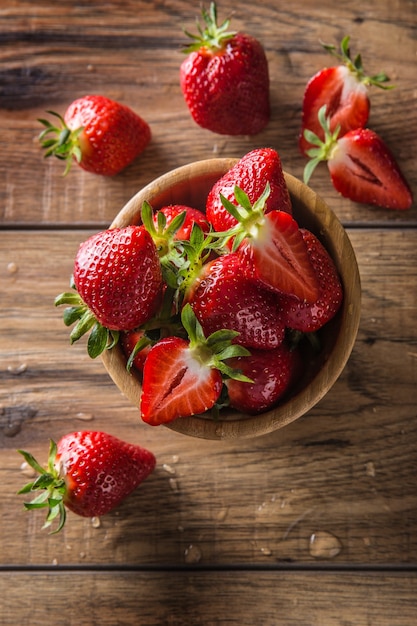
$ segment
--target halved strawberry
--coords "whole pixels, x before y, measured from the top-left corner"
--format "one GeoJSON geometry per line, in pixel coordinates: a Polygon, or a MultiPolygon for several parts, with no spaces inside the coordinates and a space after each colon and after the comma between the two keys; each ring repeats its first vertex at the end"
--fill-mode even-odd
{"type": "Polygon", "coordinates": [[[268,183],[262,195],[252,206],[247,195],[239,188],[235,187],[235,196],[238,206],[236,206],[221,195],[222,201],[225,207],[235,218],[238,223],[230,232],[234,234],[233,246],[240,258],[243,269],[247,277],[260,282],[263,286],[276,292],[295,296],[301,300],[314,303],[318,296],[318,284],[317,277],[308,255],[307,248],[297,222],[290,214],[283,211],[275,210],[265,214],[264,209],[269,193],[268,183]]]}
{"type": "Polygon", "coordinates": [[[141,402],[141,417],[147,423],[154,426],[164,423],[169,423],[175,419],[205,412],[213,407],[221,394],[223,383],[222,374],[246,379],[225,364],[224,359],[250,354],[242,347],[231,343],[238,333],[226,330],[216,332],[206,339],[201,327],[192,311],[191,305],[187,304],[182,310],[181,319],[190,339],[172,336],[158,341],[149,352],[144,365],[141,402]]]}
{"type": "Polygon", "coordinates": [[[248,378],[253,379],[251,383],[231,379],[226,381],[230,406],[244,413],[257,414],[272,408],[287,392],[293,383],[300,369],[300,355],[297,349],[292,351],[285,342],[273,350],[251,350],[251,355],[243,358],[237,357],[228,362],[230,366],[241,370],[248,378]]]}
{"type": "Polygon", "coordinates": [[[316,147],[307,151],[311,159],[307,164],[304,171],[304,182],[307,184],[315,168],[320,161],[326,161],[334,188],[342,195],[356,202],[374,205],[385,208],[403,210],[410,208],[413,200],[410,188],[389,148],[375,132],[367,128],[361,128],[350,131],[340,138],[338,129],[332,133],[326,115],[326,108],[322,107],[319,112],[319,121],[325,135],[325,142],[321,141],[313,132],[305,131],[306,136],[316,147]]]}
{"type": "Polygon", "coordinates": [[[324,133],[318,121],[318,112],[322,106],[326,105],[329,118],[329,127],[332,132],[340,125],[340,136],[351,130],[364,127],[368,120],[370,108],[370,102],[367,89],[372,85],[388,90],[392,87],[384,84],[390,79],[383,73],[373,76],[367,76],[364,71],[361,56],[357,55],[353,60],[350,55],[349,44],[350,39],[347,35],[341,42],[341,54],[335,53],[335,46],[323,44],[325,49],[341,61],[341,65],[322,69],[309,80],[304,94],[302,116],[302,125],[299,140],[300,151],[305,154],[312,145],[304,134],[305,128],[313,132],[321,139],[324,140],[324,133]]]}
{"type": "Polygon", "coordinates": [[[235,197],[235,186],[241,188],[248,196],[253,205],[262,194],[267,183],[269,183],[270,193],[265,203],[265,213],[278,209],[292,214],[291,201],[283,173],[281,161],[277,152],[270,148],[257,148],[244,155],[234,166],[215,183],[209,193],[206,204],[206,216],[216,231],[225,231],[236,224],[237,220],[226,209],[221,200],[221,195],[228,199],[232,204],[237,204],[235,197]]]}
{"type": "Polygon", "coordinates": [[[236,342],[249,348],[269,349],[277,347],[283,341],[285,330],[282,313],[277,304],[277,299],[274,293],[262,287],[258,282],[246,277],[238,253],[230,253],[222,256],[205,265],[201,274],[189,291],[186,297],[202,327],[206,336],[217,330],[225,328],[239,332],[236,342]]]}
{"type": "Polygon", "coordinates": [[[317,274],[319,286],[319,295],[315,303],[307,303],[291,296],[283,296],[278,299],[282,310],[282,315],[284,322],[289,328],[305,332],[314,332],[318,330],[334,317],[341,305],[343,298],[343,289],[339,275],[335,265],[329,254],[317,237],[311,232],[305,229],[300,229],[312,264],[317,274]]]}

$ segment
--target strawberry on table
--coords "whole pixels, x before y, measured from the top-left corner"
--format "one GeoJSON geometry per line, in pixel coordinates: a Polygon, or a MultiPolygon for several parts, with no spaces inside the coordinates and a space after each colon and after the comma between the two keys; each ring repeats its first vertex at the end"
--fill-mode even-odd
{"type": "Polygon", "coordinates": [[[221,195],[231,202],[237,204],[235,197],[235,187],[237,186],[247,194],[253,205],[263,193],[268,182],[271,191],[265,203],[265,214],[271,210],[281,210],[292,214],[291,201],[282,168],[281,160],[277,152],[271,148],[257,148],[252,150],[239,159],[237,163],[214,184],[208,195],[206,203],[206,216],[216,231],[224,231],[235,225],[237,221],[225,207],[221,200],[221,195]]]}
{"type": "Polygon", "coordinates": [[[140,446],[125,442],[110,434],[98,431],[79,431],[63,436],[57,444],[51,440],[48,464],[46,469],[41,466],[29,452],[19,450],[28,464],[40,474],[35,480],[21,489],[19,493],[29,494],[40,490],[40,494],[31,502],[25,504],[26,509],[48,508],[45,527],[50,526],[56,518],[59,523],[56,533],[63,527],[66,519],[66,508],[81,516],[88,517],[102,516],[115,508],[135,489],[143,482],[154,469],[156,462],[154,454],[140,446]]]}
{"type": "Polygon", "coordinates": [[[315,147],[308,150],[307,154],[311,159],[307,164],[304,170],[304,182],[307,184],[317,164],[322,161],[326,161],[333,185],[340,194],[355,202],[374,205],[385,208],[400,210],[410,209],[413,200],[410,188],[389,148],[377,133],[367,128],[352,130],[339,138],[339,128],[333,132],[330,130],[325,105],[319,111],[319,121],[324,133],[324,142],[309,130],[305,131],[306,137],[315,147]]]}
{"type": "Polygon", "coordinates": [[[184,49],[188,56],[180,66],[180,83],[186,103],[195,122],[202,127],[218,134],[231,135],[256,135],[268,124],[270,117],[269,76],[268,64],[264,49],[258,40],[244,33],[229,30],[229,20],[225,20],[221,25],[217,25],[217,14],[216,5],[212,1],[209,11],[202,10],[205,28],[198,26],[199,34],[195,35],[185,32],[194,41],[184,49]]]}
{"type": "Polygon", "coordinates": [[[120,172],[145,150],[151,138],[151,131],[147,122],[127,106],[100,95],[86,95],[72,102],[67,109],[63,117],[54,111],[47,111],[58,119],[57,126],[45,119],[39,120],[45,128],[39,137],[46,157],[53,156],[66,161],[65,175],[68,172],[74,159],[86,171],[110,177],[120,172]]]}
{"type": "Polygon", "coordinates": [[[236,342],[248,348],[272,349],[280,345],[284,338],[285,328],[282,312],[277,304],[277,298],[273,293],[245,276],[238,253],[232,253],[221,256],[205,265],[201,274],[191,287],[186,297],[202,327],[206,337],[214,332],[226,328],[239,332],[236,342]]]}
{"type": "Polygon", "coordinates": [[[307,245],[307,251],[318,278],[319,288],[319,294],[317,300],[311,304],[290,296],[284,296],[279,299],[282,317],[286,326],[294,330],[298,330],[305,333],[317,331],[335,316],[341,305],[343,298],[343,289],[337,269],[331,257],[323,245],[315,235],[306,229],[300,229],[304,240],[307,245]]]}
{"type": "Polygon", "coordinates": [[[320,139],[324,140],[324,133],[318,121],[318,113],[322,106],[326,105],[329,118],[329,127],[332,132],[340,125],[340,136],[351,130],[366,126],[369,117],[370,103],[368,92],[370,86],[376,86],[386,90],[393,87],[385,84],[390,79],[383,73],[373,76],[367,76],[364,71],[361,56],[357,55],[353,60],[350,55],[349,44],[350,39],[347,35],[341,42],[341,54],[336,53],[335,46],[324,44],[324,48],[341,62],[338,66],[322,69],[309,80],[304,93],[302,113],[302,125],[299,140],[300,151],[304,154],[313,146],[304,135],[304,130],[307,129],[315,133],[320,139]]]}
{"type": "Polygon", "coordinates": [[[108,346],[108,331],[126,331],[134,329],[150,319],[161,303],[163,284],[161,267],[157,250],[151,236],[143,226],[128,226],[124,228],[108,229],[91,236],[80,245],[75,259],[73,277],[76,292],[68,292],[58,295],[55,301],[56,305],[67,304],[71,306],[64,311],[64,320],[67,325],[77,322],[71,334],[71,342],[77,341],[84,333],[93,328],[89,341],[89,356],[97,356],[108,346]]]}
{"type": "Polygon", "coordinates": [[[144,421],[153,426],[171,422],[175,419],[205,412],[213,407],[219,398],[223,387],[223,375],[246,379],[225,364],[225,359],[249,354],[247,350],[238,345],[232,345],[232,340],[237,336],[236,332],[225,330],[219,331],[206,338],[201,326],[192,311],[191,305],[187,304],[182,310],[182,321],[190,339],[173,336],[161,339],[151,348],[144,364],[141,401],[141,416],[144,421]]]}

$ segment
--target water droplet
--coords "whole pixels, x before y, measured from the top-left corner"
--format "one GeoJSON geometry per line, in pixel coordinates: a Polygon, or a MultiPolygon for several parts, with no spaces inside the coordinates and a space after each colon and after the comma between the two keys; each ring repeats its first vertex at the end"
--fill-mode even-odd
{"type": "Polygon", "coordinates": [[[179,456],[177,455],[173,455],[172,457],[172,461],[175,465],[176,464],[179,462],[179,456]]]}
{"type": "Polygon", "coordinates": [[[30,478],[32,478],[36,477],[37,473],[35,469],[30,466],[25,460],[21,465],[20,467],[22,474],[30,478]]]}
{"type": "Polygon", "coordinates": [[[366,475],[374,478],[376,473],[374,464],[372,461],[370,461],[365,464],[366,475]]]}
{"type": "Polygon", "coordinates": [[[178,525],[177,529],[180,533],[184,532],[185,528],[184,530],[184,526],[180,525],[178,525]]]}
{"type": "Polygon", "coordinates": [[[94,419],[94,415],[89,413],[80,412],[75,415],[76,420],[77,419],[83,421],[90,421],[94,419]]]}
{"type": "Polygon", "coordinates": [[[57,566],[58,564],[58,559],[54,558],[52,561],[52,565],[54,566],[57,566]]]}
{"type": "Polygon", "coordinates": [[[221,522],[225,521],[227,517],[229,510],[228,506],[224,508],[219,510],[216,515],[215,517],[216,521],[221,522]]]}
{"type": "Polygon", "coordinates": [[[99,517],[92,517],[91,520],[91,524],[93,528],[99,528],[101,525],[101,521],[99,517]]]}
{"type": "Polygon", "coordinates": [[[18,271],[18,267],[16,263],[14,262],[10,262],[7,266],[7,272],[10,274],[14,274],[18,271]]]}
{"type": "Polygon", "coordinates": [[[10,422],[4,426],[4,435],[7,437],[13,437],[20,433],[22,425],[20,422],[14,421],[16,422],[10,422]]]}
{"type": "Polygon", "coordinates": [[[19,364],[14,366],[10,365],[7,367],[7,371],[12,374],[15,375],[19,375],[27,371],[27,364],[25,363],[21,363],[19,364]]]}
{"type": "Polygon", "coordinates": [[[199,563],[202,557],[202,555],[201,551],[199,547],[192,544],[186,548],[184,555],[186,564],[192,564],[199,563]]]}
{"type": "Polygon", "coordinates": [[[311,555],[315,558],[334,558],[339,554],[342,548],[342,545],[339,539],[331,533],[324,531],[319,531],[310,535],[310,543],[309,550],[311,555]]]}
{"type": "Polygon", "coordinates": [[[266,547],[262,547],[260,552],[266,556],[271,556],[272,554],[272,550],[270,548],[266,547]]]}
{"type": "Polygon", "coordinates": [[[162,469],[166,472],[172,475],[175,475],[176,471],[171,465],[165,463],[162,465],[162,469]]]}
{"type": "Polygon", "coordinates": [[[176,478],[170,478],[169,481],[169,485],[172,491],[176,493],[180,493],[178,492],[180,491],[178,482],[176,478]]]}

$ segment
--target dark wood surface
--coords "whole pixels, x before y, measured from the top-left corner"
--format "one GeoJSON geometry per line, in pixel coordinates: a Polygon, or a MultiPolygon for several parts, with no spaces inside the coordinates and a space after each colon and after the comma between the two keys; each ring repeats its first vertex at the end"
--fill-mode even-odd
{"type": "Polygon", "coordinates": [[[353,53],[361,52],[369,73],[385,70],[397,87],[390,91],[371,90],[371,125],[389,145],[416,195],[417,191],[416,41],[416,1],[341,2],[296,0],[288,4],[262,0],[251,5],[227,0],[218,5],[220,18],[234,11],[234,26],[257,36],[265,47],[271,74],[272,120],[257,137],[223,137],[197,127],[187,111],[178,83],[184,29],[193,30],[200,5],[183,1],[151,2],[128,0],[68,2],[8,0],[0,7],[0,279],[0,626],[63,624],[67,625],[182,625],[210,624],[326,626],[411,626],[416,623],[417,559],[417,294],[416,209],[398,212],[358,205],[336,195],[324,164],[314,175],[310,185],[328,202],[346,228],[357,255],[363,291],[361,324],[353,353],[341,377],[322,401],[302,418],[274,434],[240,442],[194,440],[165,428],[149,428],[110,380],[100,361],[89,360],[83,343],[70,347],[60,311],[53,306],[54,296],[67,288],[77,245],[91,233],[106,227],[128,199],[156,176],[185,163],[214,156],[240,156],[256,146],[272,146],[280,152],[285,170],[301,178],[304,162],[297,148],[303,90],[310,75],[332,62],[320,46],[320,40],[336,44],[349,33],[353,53]],[[159,462],[153,475],[113,513],[92,521],[71,515],[60,536],[42,531],[43,513],[27,514],[16,492],[27,479],[17,448],[27,448],[45,460],[49,439],[83,427],[104,430],[153,450],[159,462]],[[120,100],[139,112],[150,123],[154,138],[144,154],[123,173],[109,180],[73,168],[65,179],[58,160],[43,160],[37,140],[40,118],[48,108],[62,112],[75,97],[95,92],[120,100]]]}

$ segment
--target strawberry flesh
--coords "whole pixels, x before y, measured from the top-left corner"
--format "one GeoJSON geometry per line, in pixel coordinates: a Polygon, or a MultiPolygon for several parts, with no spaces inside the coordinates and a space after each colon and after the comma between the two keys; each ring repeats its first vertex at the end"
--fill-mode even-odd
{"type": "Polygon", "coordinates": [[[247,276],[260,281],[264,286],[276,292],[295,296],[301,300],[308,302],[315,302],[318,296],[318,282],[316,274],[309,258],[306,245],[297,223],[289,214],[282,211],[272,211],[266,215],[255,236],[250,238],[245,238],[237,251],[247,276]]]}
{"type": "Polygon", "coordinates": [[[356,129],[348,133],[339,139],[327,162],[332,182],[336,190],[344,196],[354,201],[391,209],[404,210],[410,208],[412,201],[412,193],[391,152],[381,138],[373,131],[369,129],[356,129]]]}
{"type": "Polygon", "coordinates": [[[141,402],[141,418],[150,425],[157,425],[170,422],[176,418],[185,417],[204,412],[213,407],[222,390],[222,377],[219,371],[203,363],[198,354],[190,350],[189,341],[178,337],[166,337],[153,346],[146,359],[143,371],[143,380],[141,402]]]}

